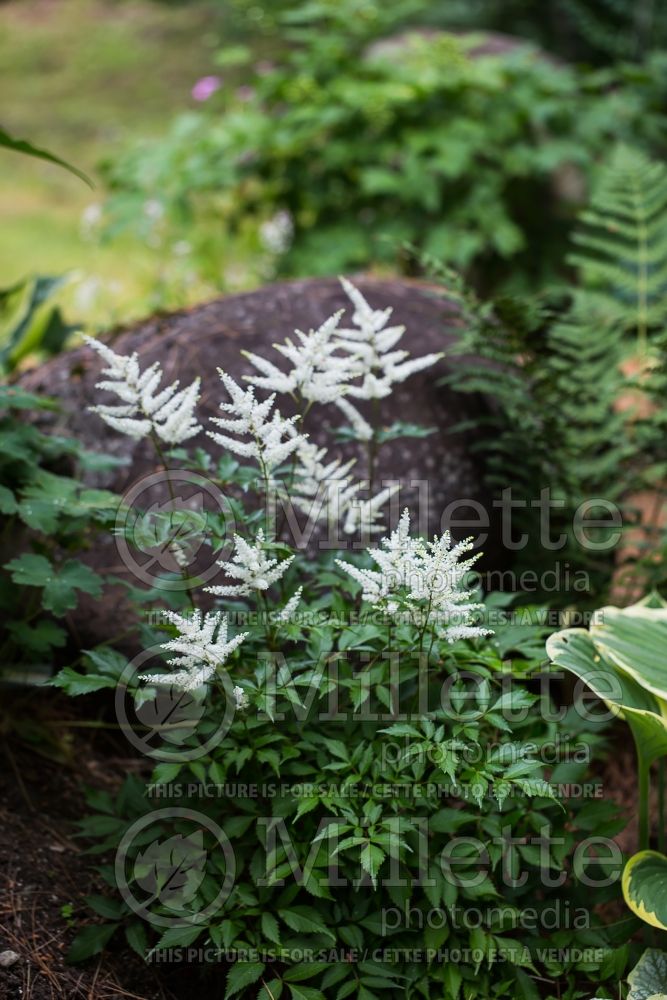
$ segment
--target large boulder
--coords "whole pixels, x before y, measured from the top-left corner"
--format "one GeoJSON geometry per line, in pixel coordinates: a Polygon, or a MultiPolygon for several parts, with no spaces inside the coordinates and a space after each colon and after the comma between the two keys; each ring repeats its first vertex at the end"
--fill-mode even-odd
{"type": "MultiPolygon", "coordinates": [[[[456,338],[457,310],[438,288],[414,281],[359,278],[354,282],[374,308],[393,307],[392,322],[404,324],[407,330],[401,343],[414,356],[443,351],[446,358],[396,387],[393,395],[381,402],[380,417],[384,426],[399,420],[438,428],[427,438],[406,438],[387,444],[379,451],[377,484],[384,479],[399,480],[402,486],[390,520],[407,504],[414,513],[417,526],[431,534],[448,527],[448,520],[479,516],[451,506],[462,499],[485,504],[480,466],[471,453],[469,435],[451,433],[456,424],[477,414],[485,402],[437,384],[458,362],[450,352],[456,338]]],[[[349,318],[352,308],[337,279],[309,279],[275,284],[254,292],[225,297],[191,309],[158,315],[108,337],[112,348],[122,354],[137,352],[143,367],[159,360],[168,382],[178,378],[183,386],[201,375],[202,395],[198,413],[204,426],[227,396],[216,372],[219,366],[238,379],[253,370],[240,351],[247,349],[281,363],[272,345],[293,334],[294,329],[314,329],[336,310],[345,309],[349,318]]],[[[90,448],[127,459],[128,464],[90,482],[122,493],[159,467],[150,442],[137,442],[108,428],[88,407],[102,398],[96,387],[102,365],[99,355],[84,345],[47,362],[22,377],[24,387],[59,398],[61,410],[44,418],[53,430],[79,438],[90,448]]],[[[327,424],[339,425],[345,421],[334,407],[314,407],[309,418],[311,439],[331,442],[327,424]]],[[[109,548],[101,558],[105,568],[124,569],[109,548]]],[[[331,449],[345,456],[357,454],[357,445],[349,443],[331,449]]],[[[202,434],[190,442],[217,451],[219,447],[202,434]]],[[[452,526],[455,536],[472,532],[452,526]]],[[[359,461],[359,473],[363,476],[364,462],[359,461]]]]}

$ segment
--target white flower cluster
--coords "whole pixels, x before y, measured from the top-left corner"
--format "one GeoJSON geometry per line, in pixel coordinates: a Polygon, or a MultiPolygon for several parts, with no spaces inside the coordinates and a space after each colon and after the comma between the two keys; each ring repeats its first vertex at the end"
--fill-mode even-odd
{"type": "Polygon", "coordinates": [[[118,355],[106,345],[92,337],[86,336],[85,341],[100,354],[109,367],[102,370],[108,378],[98,383],[96,387],[113,392],[122,400],[120,405],[100,405],[90,408],[92,412],[96,412],[110,427],[137,440],[146,437],[152,433],[168,444],[179,444],[194,436],[202,429],[194,417],[194,411],[200,396],[200,378],[185,389],[178,391],[178,381],[159,391],[163,373],[157,361],[142,373],[139,367],[137,355],[125,356],[118,355]]]}
{"type": "Polygon", "coordinates": [[[339,459],[327,461],[327,449],[306,441],[299,446],[292,501],[296,507],[306,513],[314,520],[323,520],[331,524],[339,523],[344,511],[358,491],[348,474],[355,463],[354,458],[344,463],[339,459]]]}
{"type": "Polygon", "coordinates": [[[300,586],[292,597],[288,601],[282,610],[275,615],[275,622],[284,623],[292,621],[296,610],[300,602],[304,588],[300,586]]]}
{"type": "MultiPolygon", "coordinates": [[[[282,577],[294,559],[294,554],[281,561],[269,557],[265,549],[266,541],[263,529],[259,528],[253,545],[237,535],[234,536],[234,554],[231,561],[217,563],[228,576],[241,582],[237,584],[216,585],[203,589],[217,596],[249,596],[255,591],[263,592],[267,590],[282,577]]],[[[297,591],[275,618],[278,623],[290,621],[300,601],[303,587],[299,587],[297,591]]]]}
{"type": "Polygon", "coordinates": [[[231,561],[218,563],[228,576],[241,581],[239,584],[207,587],[203,589],[218,596],[249,596],[254,591],[265,591],[282,577],[294,559],[293,555],[282,561],[269,557],[265,551],[266,541],[263,530],[259,528],[254,544],[250,544],[238,535],[234,536],[234,554],[231,561]]]}
{"type": "Polygon", "coordinates": [[[223,418],[212,418],[212,422],[228,433],[207,432],[208,436],[238,456],[255,458],[267,476],[287,459],[305,441],[305,437],[298,434],[293,426],[296,418],[283,419],[278,410],[269,418],[275,399],[275,393],[262,402],[256,400],[253,387],[245,390],[238,385],[232,377],[219,369],[219,374],[232,402],[221,403],[220,408],[231,416],[223,418]],[[250,441],[242,441],[228,435],[248,437],[250,441]]]}
{"type": "MultiPolygon", "coordinates": [[[[355,363],[359,370],[360,384],[353,382],[347,386],[346,396],[362,400],[380,399],[390,395],[394,384],[402,382],[415,373],[433,365],[443,357],[443,353],[432,353],[419,358],[410,359],[408,350],[393,350],[405,332],[405,326],[387,326],[393,310],[389,308],[382,310],[373,310],[360,291],[348,280],[342,277],[340,281],[344,290],[354,307],[352,318],[353,327],[337,330],[336,343],[355,363]]],[[[371,440],[372,428],[348,399],[342,398],[336,402],[361,440],[371,440]]]]}
{"type": "Polygon", "coordinates": [[[195,611],[190,618],[182,616],[175,612],[165,611],[165,615],[177,628],[179,635],[163,644],[163,649],[180,654],[167,661],[170,665],[178,666],[182,669],[170,674],[156,675],[141,675],[140,679],[155,684],[167,684],[189,692],[200,687],[214,675],[217,669],[223,665],[234,650],[242,643],[249,633],[241,633],[228,641],[228,619],[221,612],[207,613],[204,617],[200,611],[195,611]]]}
{"type": "Polygon", "coordinates": [[[450,642],[489,634],[489,630],[472,624],[473,615],[481,606],[471,602],[472,592],[464,589],[464,579],[478,557],[462,560],[461,556],[472,548],[472,541],[468,539],[453,545],[449,532],[428,542],[410,536],[410,515],[406,508],[395,531],[381,542],[381,548],[367,550],[380,570],[360,569],[341,560],[337,560],[338,565],[362,586],[362,599],[392,615],[405,614],[413,622],[434,621],[439,636],[450,642]]]}
{"type": "Polygon", "coordinates": [[[249,707],[250,702],[248,696],[240,686],[235,686],[233,689],[233,693],[236,711],[242,711],[249,707]]]}
{"type": "Polygon", "coordinates": [[[394,384],[404,381],[411,375],[436,363],[444,355],[435,353],[411,360],[408,351],[395,348],[405,331],[405,326],[387,326],[393,309],[373,310],[359,290],[345,278],[340,278],[342,287],[353,305],[352,328],[339,328],[342,311],[338,312],[309,334],[295,330],[296,344],[290,339],[274,346],[292,365],[287,373],[266,359],[251,352],[243,352],[260,374],[245,377],[252,385],[277,393],[287,393],[310,403],[335,403],[350,422],[359,441],[371,441],[374,430],[347,397],[363,400],[380,399],[390,395],[394,384]]]}
{"type": "MultiPolygon", "coordinates": [[[[360,292],[347,279],[341,278],[342,286],[354,306],[351,328],[338,329],[342,311],[331,316],[317,329],[306,334],[295,330],[295,339],[274,346],[292,365],[288,372],[281,371],[275,364],[253,353],[243,352],[260,374],[246,377],[252,385],[276,393],[287,393],[306,403],[335,403],[350,422],[360,440],[371,440],[374,430],[347,397],[363,400],[379,399],[389,395],[394,384],[435,363],[443,355],[433,354],[411,360],[407,351],[394,349],[404,332],[404,326],[387,326],[392,310],[373,310],[360,292]]],[[[152,433],[169,444],[183,443],[202,429],[193,416],[200,394],[200,379],[178,392],[178,381],[159,391],[163,374],[157,362],[141,373],[136,355],[121,356],[95,338],[85,337],[86,342],[98,352],[109,365],[103,372],[109,377],[97,385],[120,396],[121,404],[91,407],[114,429],[140,440],[152,433]]],[[[243,457],[255,457],[268,472],[283,462],[304,440],[294,429],[295,418],[283,419],[278,411],[268,420],[276,395],[258,403],[251,388],[244,392],[229,375],[219,372],[232,400],[220,407],[232,416],[213,420],[225,433],[208,432],[216,442],[243,457]],[[250,436],[246,443],[229,435],[250,436]]]]}
{"type": "Polygon", "coordinates": [[[402,349],[392,351],[405,332],[404,325],[386,327],[393,311],[391,307],[383,310],[373,310],[360,291],[347,278],[341,277],[340,282],[346,294],[354,306],[352,321],[355,327],[337,330],[338,345],[350,355],[355,357],[361,369],[362,385],[350,385],[349,394],[360,399],[383,398],[391,394],[393,384],[404,381],[413,374],[433,365],[444,356],[442,352],[429,354],[418,358],[409,359],[409,351],[402,349]]]}
{"type": "Polygon", "coordinates": [[[306,441],[299,446],[292,501],[296,507],[304,512],[314,521],[322,521],[331,525],[342,524],[344,533],[351,534],[358,530],[364,535],[384,530],[377,522],[381,509],[387,501],[399,488],[398,484],[385,488],[374,497],[364,501],[359,495],[365,487],[363,483],[353,481],[349,474],[355,459],[342,463],[340,459],[327,462],[327,450],[306,441]]]}
{"type": "Polygon", "coordinates": [[[271,391],[290,394],[308,402],[327,403],[334,402],[348,390],[348,383],[362,371],[352,356],[338,354],[339,345],[334,336],[342,314],[341,310],[329,318],[317,329],[306,334],[299,330],[295,330],[296,344],[289,338],[282,344],[274,344],[275,349],[291,362],[291,368],[286,374],[271,362],[251,352],[242,352],[261,374],[257,376],[246,376],[247,381],[256,386],[271,391]]]}

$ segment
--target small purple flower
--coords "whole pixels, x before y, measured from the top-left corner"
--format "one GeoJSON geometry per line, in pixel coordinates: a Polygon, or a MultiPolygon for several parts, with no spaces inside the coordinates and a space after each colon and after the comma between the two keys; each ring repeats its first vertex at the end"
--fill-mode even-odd
{"type": "Polygon", "coordinates": [[[203,77],[196,82],[191,91],[192,98],[197,101],[202,102],[207,100],[220,88],[222,81],[220,77],[213,75],[203,77]]]}

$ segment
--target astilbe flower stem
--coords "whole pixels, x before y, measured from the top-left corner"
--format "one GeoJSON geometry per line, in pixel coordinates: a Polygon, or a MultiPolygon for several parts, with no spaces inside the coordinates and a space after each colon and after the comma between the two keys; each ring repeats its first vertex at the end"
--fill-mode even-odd
{"type": "MultiPolygon", "coordinates": [[[[163,450],[158,437],[153,431],[151,431],[150,438],[157,455],[158,459],[162,465],[169,495],[174,511],[176,508],[176,498],[169,467],[163,450]]],[[[177,548],[174,557],[179,569],[186,595],[192,609],[195,610],[197,606],[194,593],[190,584],[190,579],[188,571],[188,563],[178,558],[177,552],[180,550],[177,548]]],[[[174,539],[173,545],[179,545],[174,539]]]]}

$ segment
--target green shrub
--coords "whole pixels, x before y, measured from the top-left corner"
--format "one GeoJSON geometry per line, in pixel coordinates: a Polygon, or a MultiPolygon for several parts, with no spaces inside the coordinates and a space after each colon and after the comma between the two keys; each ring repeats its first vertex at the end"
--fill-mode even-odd
{"type": "MultiPolygon", "coordinates": [[[[157,204],[172,240],[187,238],[207,279],[224,283],[220,265],[235,244],[247,259],[253,252],[264,253],[258,274],[329,274],[376,265],[410,272],[416,266],[406,244],[466,270],[483,289],[537,287],[552,278],[562,263],[569,231],[598,158],[614,140],[625,137],[665,148],[659,79],[664,77],[664,58],[658,55],[645,67],[592,73],[558,64],[523,43],[494,55],[479,55],[476,36],[414,33],[387,43],[397,23],[403,25],[402,11],[371,4],[361,14],[352,3],[302,4],[291,11],[285,27],[286,49],[273,64],[261,61],[248,69],[248,86],[224,88],[211,99],[211,110],[182,114],[164,138],[144,145],[108,165],[110,226],[133,224],[146,232],[145,204],[157,204]]],[[[233,61],[250,57],[234,48],[233,61]]]]}
{"type": "MultiPolygon", "coordinates": [[[[515,34],[529,39],[565,60],[590,62],[595,65],[608,62],[610,58],[631,58],[641,61],[649,51],[667,47],[667,16],[658,4],[635,4],[630,0],[600,0],[594,5],[581,0],[543,0],[539,5],[529,0],[452,0],[445,4],[415,1],[403,4],[405,18],[418,13],[425,23],[450,30],[481,30],[515,34]]],[[[292,0],[273,0],[269,3],[255,0],[229,0],[231,19],[243,37],[256,38],[258,31],[270,35],[278,29],[285,13],[293,8],[292,0]]],[[[310,3],[310,10],[322,11],[335,5],[337,0],[319,0],[318,4],[310,3]]],[[[375,4],[368,2],[358,7],[372,16],[378,10],[375,4]]]]}
{"type": "Polygon", "coordinates": [[[118,497],[106,490],[87,488],[80,478],[84,470],[102,470],[117,464],[119,460],[86,451],[75,439],[42,433],[36,422],[40,412],[57,407],[54,402],[8,385],[0,386],[0,435],[3,443],[0,453],[0,503],[4,559],[23,548],[22,553],[5,562],[0,593],[0,604],[4,621],[2,673],[18,682],[46,678],[52,673],[54,651],[66,645],[67,633],[59,622],[78,604],[81,591],[99,598],[105,580],[78,558],[84,550],[95,546],[100,531],[110,529],[118,507],[118,497]],[[36,668],[36,677],[31,677],[31,668],[36,668]]]}

